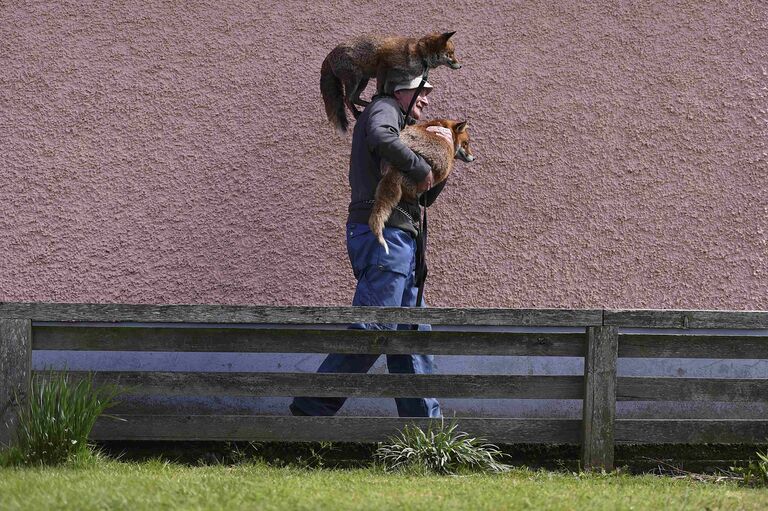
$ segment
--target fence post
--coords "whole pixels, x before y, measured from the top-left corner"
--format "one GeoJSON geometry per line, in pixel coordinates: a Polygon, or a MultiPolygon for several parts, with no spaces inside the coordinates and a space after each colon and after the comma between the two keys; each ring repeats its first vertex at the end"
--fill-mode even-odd
{"type": "Polygon", "coordinates": [[[0,318],[0,446],[8,446],[14,437],[17,420],[18,409],[26,402],[31,376],[31,344],[32,339],[31,330],[31,320],[25,319],[14,319],[0,318]]]}
{"type": "Polygon", "coordinates": [[[614,432],[616,401],[616,381],[618,349],[618,327],[587,327],[588,340],[584,368],[584,382],[585,388],[583,406],[582,437],[582,450],[581,461],[584,469],[599,469],[612,470],[614,458],[614,432]]]}

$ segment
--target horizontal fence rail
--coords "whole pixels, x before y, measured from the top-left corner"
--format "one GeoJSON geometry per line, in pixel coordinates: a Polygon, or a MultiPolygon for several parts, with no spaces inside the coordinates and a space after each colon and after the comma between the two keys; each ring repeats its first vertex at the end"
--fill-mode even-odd
{"type": "Polygon", "coordinates": [[[704,358],[717,359],[722,358],[759,359],[768,356],[768,337],[728,335],[656,334],[620,334],[618,356],[622,358],[704,358]]]}
{"type": "Polygon", "coordinates": [[[633,327],[640,328],[702,329],[768,329],[768,311],[697,311],[675,310],[605,310],[604,315],[604,325],[629,328],[633,327]]]}
{"type": "Polygon", "coordinates": [[[602,325],[602,310],[517,309],[408,308],[394,307],[281,307],[259,306],[165,305],[6,303],[0,303],[0,317],[29,319],[33,321],[96,322],[165,322],[198,323],[305,324],[390,323],[426,323],[438,325],[508,326],[558,326],[581,327],[602,325]]]}
{"type": "Polygon", "coordinates": [[[625,444],[695,444],[699,443],[716,444],[766,444],[768,437],[768,420],[731,419],[727,420],[707,419],[638,419],[628,420],[616,420],[615,435],[615,442],[625,444]]]}
{"type": "MultiPolygon", "coordinates": [[[[232,440],[381,442],[397,434],[405,425],[410,424],[426,428],[430,425],[439,425],[441,421],[432,419],[377,417],[297,417],[210,415],[165,416],[149,415],[125,415],[123,421],[105,418],[98,421],[91,438],[97,440],[232,440]]],[[[503,443],[548,443],[579,444],[580,420],[568,419],[526,419],[460,418],[459,422],[462,431],[503,443]]]]}
{"type": "Polygon", "coordinates": [[[635,377],[619,377],[617,387],[617,400],[624,401],[709,401],[732,402],[768,402],[768,379],[685,378],[635,377]]]}
{"type": "MultiPolygon", "coordinates": [[[[583,401],[583,419],[497,418],[460,417],[460,429],[498,443],[581,443],[583,467],[612,468],[615,443],[759,443],[768,440],[768,420],[742,419],[616,419],[616,401],[768,402],[768,379],[620,376],[617,369],[620,358],[765,359],[768,355],[768,311],[594,310],[334,307],[0,303],[0,423],[11,426],[0,430],[0,442],[7,443],[30,382],[32,350],[154,352],[309,353],[479,355],[504,356],[573,357],[584,358],[584,376],[437,374],[433,375],[257,372],[105,371],[92,375],[97,386],[116,385],[123,390],[126,403],[115,408],[118,419],[100,417],[91,437],[95,440],[169,440],[384,441],[408,424],[433,425],[440,422],[433,419],[378,417],[305,417],[220,414],[198,415],[181,413],[165,398],[190,397],[422,397],[496,399],[563,399],[583,401]],[[368,330],[344,329],[350,323],[425,323],[463,327],[458,331],[368,330]],[[513,331],[506,327],[540,327],[540,331],[513,331]],[[499,331],[487,331],[481,327],[498,327],[499,331]]],[[[67,377],[76,381],[89,373],[67,370],[67,377]]],[[[36,376],[45,379],[60,373],[36,370],[36,376]]]]}
{"type": "Polygon", "coordinates": [[[586,348],[584,334],[554,333],[479,332],[435,331],[428,332],[408,331],[326,330],[299,329],[213,328],[90,327],[60,326],[36,326],[34,330],[33,349],[46,350],[215,352],[307,353],[394,354],[422,353],[456,355],[556,356],[583,357],[586,348]]]}
{"type": "MultiPolygon", "coordinates": [[[[120,420],[100,418],[91,436],[92,440],[186,440],[378,442],[387,440],[408,424],[425,427],[441,424],[439,419],[408,419],[384,417],[289,417],[234,415],[123,415],[120,420]]],[[[646,444],[737,443],[765,443],[768,420],[660,419],[616,420],[615,442],[623,444],[642,443],[646,444]]],[[[581,440],[581,419],[523,419],[465,418],[457,419],[463,431],[504,444],[532,443],[578,444],[581,440]]]]}
{"type": "MultiPolygon", "coordinates": [[[[327,397],[418,397],[429,396],[459,398],[467,397],[484,398],[553,399],[583,399],[583,378],[579,376],[521,376],[499,375],[444,375],[317,373],[152,372],[100,372],[93,376],[96,386],[115,385],[125,388],[128,394],[147,394],[167,396],[304,396],[327,397]]],[[[73,382],[81,379],[88,373],[78,372],[69,372],[73,382]]],[[[43,380],[48,379],[51,373],[42,372],[43,380]]]]}

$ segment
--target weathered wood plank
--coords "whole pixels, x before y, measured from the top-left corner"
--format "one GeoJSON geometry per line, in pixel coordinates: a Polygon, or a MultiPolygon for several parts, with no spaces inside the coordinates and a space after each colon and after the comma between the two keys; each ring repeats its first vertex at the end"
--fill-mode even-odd
{"type": "Polygon", "coordinates": [[[587,354],[585,358],[583,418],[582,429],[582,464],[585,469],[612,469],[614,456],[614,431],[616,392],[616,382],[618,339],[618,329],[614,327],[589,327],[587,331],[588,337],[587,354]]]}
{"type": "Polygon", "coordinates": [[[721,444],[764,443],[768,437],[768,420],[738,420],[730,419],[726,420],[710,419],[626,419],[616,421],[615,438],[617,443],[658,444],[681,444],[685,443],[694,444],[702,443],[721,444]]]}
{"type": "Polygon", "coordinates": [[[422,323],[452,325],[567,326],[576,327],[602,324],[602,310],[568,310],[564,309],[434,308],[366,307],[235,306],[225,305],[149,305],[38,303],[0,303],[0,317],[13,318],[30,318],[34,321],[129,322],[249,323],[272,324],[346,324],[359,322],[382,323],[422,323]]]}
{"type": "Polygon", "coordinates": [[[14,440],[19,408],[25,404],[30,384],[31,370],[31,321],[27,319],[0,319],[0,446],[9,445],[14,440]]]}
{"type": "MultiPolygon", "coordinates": [[[[395,434],[407,424],[414,424],[426,428],[431,423],[439,426],[440,419],[432,419],[377,417],[368,418],[350,417],[294,417],[272,416],[217,416],[203,415],[191,416],[125,415],[126,423],[107,418],[99,418],[89,438],[96,440],[207,440],[254,441],[320,441],[375,442],[384,441],[395,434]]],[[[496,443],[551,443],[578,444],[580,420],[566,419],[496,419],[456,418],[460,430],[496,443]]]]}
{"type": "Polygon", "coordinates": [[[708,311],[686,310],[606,310],[604,320],[606,326],[646,328],[704,329],[768,329],[768,311],[708,311]]]}
{"type": "Polygon", "coordinates": [[[136,351],[303,353],[407,354],[418,353],[463,355],[554,356],[581,357],[585,351],[586,335],[575,333],[516,333],[512,332],[396,331],[227,328],[146,328],[62,326],[33,326],[33,350],[81,350],[136,351]]]}
{"type": "Polygon", "coordinates": [[[724,359],[760,359],[768,357],[768,336],[764,337],[759,336],[673,335],[621,334],[619,338],[619,358],[701,358],[724,359]]]}
{"type": "MultiPolygon", "coordinates": [[[[171,396],[239,396],[390,397],[463,397],[486,398],[552,399],[581,399],[583,394],[582,376],[518,376],[496,375],[445,375],[314,373],[254,373],[172,372],[100,372],[94,374],[94,385],[116,385],[127,388],[126,393],[171,396]]],[[[68,372],[69,376],[74,382],[86,376],[88,372],[68,372]]],[[[52,373],[40,371],[39,376],[45,380],[52,373]]]]}
{"type": "Polygon", "coordinates": [[[735,402],[768,402],[768,379],[735,379],[639,377],[618,377],[617,399],[621,401],[712,401],[735,402]]]}

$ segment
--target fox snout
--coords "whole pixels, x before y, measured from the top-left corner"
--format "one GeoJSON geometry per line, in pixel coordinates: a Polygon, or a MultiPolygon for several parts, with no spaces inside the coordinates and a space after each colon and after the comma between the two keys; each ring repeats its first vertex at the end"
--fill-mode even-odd
{"type": "Polygon", "coordinates": [[[475,156],[470,153],[467,152],[464,148],[460,148],[457,153],[457,156],[463,161],[467,163],[469,163],[473,162],[476,158],[475,156]]]}
{"type": "Polygon", "coordinates": [[[453,69],[461,69],[462,65],[457,61],[455,60],[451,60],[453,61],[449,61],[449,66],[453,69]]]}

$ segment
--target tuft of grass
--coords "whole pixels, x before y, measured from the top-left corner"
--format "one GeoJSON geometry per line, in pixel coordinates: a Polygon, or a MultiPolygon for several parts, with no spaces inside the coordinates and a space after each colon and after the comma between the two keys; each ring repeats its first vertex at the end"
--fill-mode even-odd
{"type": "Polygon", "coordinates": [[[467,433],[458,431],[458,425],[455,421],[448,425],[442,420],[439,426],[432,424],[425,431],[418,426],[408,425],[396,436],[390,438],[388,443],[381,443],[375,453],[375,459],[382,464],[386,471],[411,471],[417,473],[457,474],[467,472],[483,472],[498,473],[508,471],[511,467],[499,461],[504,455],[496,445],[488,443],[482,438],[471,437],[467,433]]]}
{"type": "Polygon", "coordinates": [[[306,457],[300,456],[296,459],[296,463],[303,468],[314,469],[319,469],[326,468],[327,458],[336,448],[332,442],[329,442],[319,442],[316,447],[312,443],[309,447],[309,453],[306,457]]]}
{"type": "Polygon", "coordinates": [[[742,467],[731,467],[732,471],[741,476],[743,484],[750,486],[768,486],[768,450],[764,453],[757,451],[756,454],[758,459],[755,461],[750,460],[746,466],[742,467]]]}
{"type": "Polygon", "coordinates": [[[92,372],[78,382],[71,382],[68,374],[51,371],[47,375],[37,374],[32,380],[26,406],[20,410],[16,434],[17,440],[14,446],[0,457],[0,462],[7,465],[22,465],[31,464],[54,465],[71,461],[78,465],[88,463],[88,458],[94,455],[93,449],[88,445],[87,440],[96,420],[108,408],[114,405],[119,390],[113,386],[94,388],[92,372]]]}

